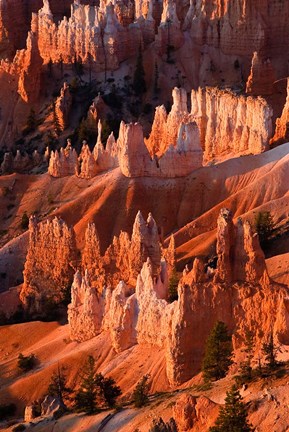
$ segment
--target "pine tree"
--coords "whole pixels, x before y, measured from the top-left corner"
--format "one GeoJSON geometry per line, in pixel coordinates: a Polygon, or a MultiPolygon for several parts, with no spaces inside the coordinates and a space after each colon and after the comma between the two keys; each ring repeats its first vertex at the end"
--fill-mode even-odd
{"type": "Polygon", "coordinates": [[[97,410],[97,396],[98,392],[97,387],[95,381],[96,376],[95,363],[93,356],[89,356],[81,375],[81,383],[80,388],[77,392],[75,396],[75,405],[78,411],[84,411],[88,414],[94,414],[97,410]]]}
{"type": "Polygon", "coordinates": [[[137,60],[136,67],[134,74],[133,83],[133,88],[136,94],[136,95],[141,96],[146,92],[145,69],[144,71],[142,52],[141,47],[140,45],[139,48],[137,60]]]}
{"type": "Polygon", "coordinates": [[[247,330],[245,334],[245,349],[242,351],[246,353],[246,357],[245,361],[241,363],[240,368],[240,382],[244,382],[249,381],[252,379],[252,361],[253,357],[254,339],[253,333],[251,331],[247,330]]]}
{"type": "Polygon", "coordinates": [[[140,381],[137,384],[133,392],[132,397],[135,407],[139,408],[144,406],[148,401],[149,383],[149,375],[144,375],[140,381]]]}
{"type": "Polygon", "coordinates": [[[268,342],[263,343],[262,347],[262,351],[265,356],[265,358],[267,365],[269,369],[273,369],[276,368],[277,364],[276,356],[277,350],[274,341],[273,331],[271,330],[269,337],[268,342]]]}
{"type": "Polygon", "coordinates": [[[268,211],[262,211],[264,212],[260,212],[256,215],[255,222],[255,229],[258,234],[261,247],[264,248],[268,245],[268,241],[274,230],[274,224],[272,216],[270,212],[268,211]]]}
{"type": "Polygon", "coordinates": [[[100,373],[98,374],[97,374],[95,379],[95,383],[98,389],[98,395],[102,401],[106,403],[109,407],[114,407],[117,397],[121,395],[121,391],[120,387],[116,385],[115,381],[110,377],[106,378],[100,373]]]}
{"type": "Polygon", "coordinates": [[[232,358],[233,353],[232,348],[232,342],[231,337],[228,333],[228,329],[224,322],[218,321],[213,328],[207,340],[205,349],[205,353],[202,365],[203,376],[205,380],[218,380],[226,376],[226,374],[231,364],[233,363],[232,358]]]}
{"type": "Polygon", "coordinates": [[[209,432],[249,432],[253,431],[253,430],[247,419],[247,414],[246,405],[243,403],[242,398],[235,384],[227,394],[225,401],[225,405],[221,407],[219,415],[214,426],[209,429],[209,432]]]}
{"type": "Polygon", "coordinates": [[[169,292],[168,298],[169,302],[172,302],[178,299],[178,287],[179,279],[175,268],[173,268],[169,281],[168,294],[169,292]]]}
{"type": "Polygon", "coordinates": [[[31,132],[35,130],[37,126],[37,122],[35,110],[32,108],[31,107],[29,114],[27,118],[26,124],[26,128],[25,128],[27,133],[31,132]]]}
{"type": "Polygon", "coordinates": [[[51,377],[50,382],[48,389],[48,394],[55,397],[58,397],[61,402],[68,401],[70,400],[70,395],[72,391],[67,385],[67,378],[64,371],[64,368],[60,368],[59,365],[57,371],[54,372],[51,377]]]}
{"type": "Polygon", "coordinates": [[[52,106],[53,116],[53,124],[55,133],[57,137],[61,134],[61,128],[58,117],[56,111],[55,103],[54,101],[52,106]]]}

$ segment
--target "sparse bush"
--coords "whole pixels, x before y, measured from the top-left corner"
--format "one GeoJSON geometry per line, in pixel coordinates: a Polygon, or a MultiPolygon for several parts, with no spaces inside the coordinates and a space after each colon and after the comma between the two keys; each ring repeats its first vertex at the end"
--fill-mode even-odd
{"type": "Polygon", "coordinates": [[[17,365],[19,369],[23,372],[26,372],[31,370],[35,367],[36,363],[36,358],[34,354],[31,354],[27,356],[24,356],[21,352],[18,357],[18,361],[17,365]]]}
{"type": "Polygon", "coordinates": [[[29,225],[29,218],[26,212],[24,212],[21,219],[21,228],[23,229],[27,229],[29,225]]]}

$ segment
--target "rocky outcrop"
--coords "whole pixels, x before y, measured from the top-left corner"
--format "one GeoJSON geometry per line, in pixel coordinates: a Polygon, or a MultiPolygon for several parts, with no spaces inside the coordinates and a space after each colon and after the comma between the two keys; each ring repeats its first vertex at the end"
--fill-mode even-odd
{"type": "Polygon", "coordinates": [[[23,275],[24,277],[24,283],[20,294],[20,298],[25,307],[32,312],[42,312],[48,304],[60,302],[65,296],[66,291],[71,284],[74,272],[76,260],[76,249],[74,232],[61,219],[55,218],[42,223],[37,224],[36,218],[32,216],[29,223],[29,243],[23,275]]]}
{"type": "Polygon", "coordinates": [[[281,117],[276,119],[276,125],[274,137],[272,138],[272,142],[287,142],[289,139],[289,78],[287,81],[287,96],[285,104],[282,111],[281,117]]]}
{"type": "Polygon", "coordinates": [[[70,89],[67,83],[64,83],[63,87],[61,88],[60,95],[56,100],[55,105],[55,114],[57,118],[59,125],[60,130],[63,131],[68,125],[69,116],[72,104],[72,96],[70,92],[70,89]]]}
{"type": "Polygon", "coordinates": [[[60,151],[56,150],[51,152],[48,169],[48,173],[53,177],[64,177],[69,175],[73,175],[78,173],[78,157],[76,151],[72,147],[69,139],[65,148],[61,148],[60,151]]]}
{"type": "Polygon", "coordinates": [[[269,58],[265,59],[260,58],[257,52],[254,52],[252,60],[252,64],[250,74],[247,81],[246,86],[246,93],[257,96],[260,95],[269,95],[273,94],[274,90],[273,86],[275,79],[275,75],[273,67],[269,58]]]}
{"type": "Polygon", "coordinates": [[[156,44],[161,55],[162,54],[167,53],[167,61],[170,61],[170,51],[176,49],[180,48],[184,41],[184,36],[181,28],[181,24],[179,19],[177,15],[177,3],[173,0],[165,0],[163,3],[163,9],[160,24],[158,28],[158,33],[156,39],[156,44]]]}
{"type": "Polygon", "coordinates": [[[193,397],[189,394],[183,394],[177,399],[176,404],[173,409],[174,417],[179,430],[184,432],[194,430],[203,431],[207,430],[214,425],[219,413],[219,405],[214,402],[206,397],[205,396],[201,396],[198,398],[193,397]]]}
{"type": "Polygon", "coordinates": [[[195,407],[197,402],[196,398],[189,394],[183,394],[177,399],[176,403],[173,408],[173,413],[177,423],[178,427],[181,431],[189,431],[193,427],[196,417],[196,411],[195,407]]]}
{"type": "Polygon", "coordinates": [[[191,113],[188,112],[186,91],[179,89],[173,89],[173,103],[171,112],[167,115],[164,106],[157,107],[150,137],[145,141],[151,154],[163,155],[170,146],[179,147],[181,141],[187,140],[186,151],[190,151],[190,143],[199,140],[204,153],[205,160],[208,161],[215,157],[221,156],[247,154],[257,154],[269,149],[269,141],[272,135],[272,117],[273,111],[264,99],[239,96],[229,91],[220,90],[216,88],[200,88],[191,92],[191,113]],[[198,126],[199,138],[196,137],[197,131],[195,124],[198,126]]]}
{"type": "Polygon", "coordinates": [[[29,172],[35,168],[43,167],[43,168],[47,167],[47,162],[45,156],[40,154],[36,149],[32,155],[28,155],[25,151],[22,155],[20,151],[21,150],[17,150],[15,157],[11,152],[6,152],[4,155],[3,161],[0,167],[0,174],[9,174],[15,172],[20,173],[24,173],[29,172]]]}
{"type": "Polygon", "coordinates": [[[113,70],[119,67],[120,62],[137,53],[138,45],[135,40],[146,43],[152,42],[154,35],[154,22],[151,15],[143,16],[134,23],[130,23],[130,7],[123,4],[116,7],[111,3],[101,1],[99,7],[81,4],[75,0],[71,7],[71,14],[69,18],[64,17],[58,24],[54,24],[54,18],[47,1],[34,19],[38,21],[39,35],[38,42],[41,55],[45,63],[51,62],[58,62],[60,58],[66,63],[72,63],[74,58],[80,58],[84,63],[92,60],[95,70],[113,70]]]}
{"type": "MultiPolygon", "coordinates": [[[[213,274],[207,274],[204,260],[196,258],[191,271],[185,270],[178,284],[178,300],[168,304],[168,263],[160,257],[157,226],[150,214],[146,223],[140,213],[137,214],[131,239],[125,232],[121,234],[108,249],[103,258],[100,257],[97,237],[92,226],[88,228],[87,241],[90,246],[86,248],[87,263],[92,262],[94,253],[97,258],[96,268],[90,265],[97,275],[105,269],[105,288],[100,296],[94,288],[94,303],[95,328],[87,315],[89,309],[84,307],[84,293],[93,294],[86,271],[84,278],[76,273],[72,293],[72,302],[69,308],[72,339],[81,340],[88,339],[102,330],[109,331],[112,345],[118,353],[136,344],[153,345],[164,351],[166,362],[166,371],[169,382],[173,385],[182,383],[190,379],[199,370],[204,351],[204,343],[216,321],[224,321],[234,336],[233,341],[236,350],[242,347],[248,328],[254,334],[256,355],[260,355],[263,340],[259,328],[259,318],[262,314],[262,330],[267,334],[273,327],[275,336],[281,341],[287,340],[289,325],[288,290],[270,281],[267,274],[264,255],[260,248],[258,237],[253,233],[249,223],[240,220],[234,225],[231,211],[222,208],[217,225],[217,268],[213,274]],[[102,259],[103,266],[100,270],[99,263],[102,259]],[[114,278],[109,279],[108,274],[113,274],[114,278]]],[[[174,267],[174,243],[172,239],[168,249],[162,253],[169,258],[174,267]]],[[[199,421],[196,407],[190,405],[189,409],[195,413],[194,421],[199,421]]],[[[187,423],[185,407],[183,413],[178,411],[183,423],[187,423]]]]}
{"type": "Polygon", "coordinates": [[[272,109],[264,99],[258,98],[238,96],[230,91],[219,90],[216,88],[206,88],[195,91],[193,89],[191,96],[191,118],[197,122],[200,132],[201,142],[205,155],[205,159],[209,160],[215,157],[226,155],[257,154],[269,149],[269,141],[272,135],[272,109]]]}
{"type": "Polygon", "coordinates": [[[260,247],[257,234],[253,232],[249,222],[243,223],[240,218],[236,227],[233,223],[232,214],[228,209],[222,209],[217,222],[217,244],[216,249],[218,257],[216,279],[229,283],[233,281],[237,281],[257,283],[262,279],[266,279],[267,274],[264,254],[260,247]]]}
{"type": "Polygon", "coordinates": [[[82,253],[82,269],[84,274],[86,269],[89,269],[90,286],[100,293],[101,293],[105,285],[105,279],[103,258],[100,252],[100,246],[99,237],[94,223],[89,223],[85,232],[85,244],[82,253]]]}
{"type": "Polygon", "coordinates": [[[74,280],[71,289],[71,302],[68,308],[68,321],[70,325],[70,336],[72,340],[76,340],[80,342],[91,339],[99,333],[101,328],[103,313],[103,298],[98,294],[96,289],[91,287],[89,273],[86,269],[84,277],[83,278],[78,270],[74,276],[74,280]]]}
{"type": "Polygon", "coordinates": [[[194,123],[181,124],[178,129],[178,138],[175,146],[171,145],[160,158],[155,155],[152,159],[144,142],[142,126],[138,123],[126,125],[123,121],[120,126],[119,138],[117,142],[119,149],[119,165],[123,174],[128,177],[152,177],[169,178],[182,177],[187,175],[202,165],[203,154],[200,144],[200,138],[197,125],[194,123]]]}

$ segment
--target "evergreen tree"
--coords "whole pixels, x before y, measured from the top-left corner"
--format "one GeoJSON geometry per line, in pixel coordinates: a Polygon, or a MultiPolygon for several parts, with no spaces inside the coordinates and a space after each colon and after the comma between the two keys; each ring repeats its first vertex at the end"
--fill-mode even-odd
{"type": "Polygon", "coordinates": [[[139,408],[144,406],[148,401],[149,383],[149,375],[144,375],[140,381],[137,384],[133,392],[132,397],[135,407],[139,408]]]}
{"type": "Polygon", "coordinates": [[[115,381],[110,377],[106,378],[100,373],[98,374],[97,374],[95,379],[95,383],[98,389],[98,395],[102,401],[103,400],[109,407],[114,407],[117,397],[121,395],[121,391],[120,387],[116,385],[115,381]]]}
{"type": "Polygon", "coordinates": [[[244,382],[249,381],[252,379],[252,361],[253,357],[254,339],[253,333],[251,331],[247,330],[245,334],[245,349],[243,350],[246,354],[246,358],[244,362],[241,363],[240,368],[240,382],[244,382]]]}
{"type": "Polygon", "coordinates": [[[224,322],[218,321],[213,328],[207,340],[205,349],[205,353],[203,361],[202,366],[203,375],[205,380],[218,380],[226,376],[226,374],[231,364],[233,363],[232,358],[233,353],[232,348],[232,341],[231,337],[228,333],[228,329],[224,322]]]}
{"type": "Polygon", "coordinates": [[[172,302],[178,299],[178,287],[179,279],[175,268],[173,268],[169,281],[169,285],[168,290],[169,293],[168,298],[169,302],[172,302]]]}
{"type": "Polygon", "coordinates": [[[154,80],[154,94],[157,95],[159,91],[158,82],[159,78],[159,74],[158,65],[159,64],[155,63],[155,67],[154,80]]]}
{"type": "Polygon", "coordinates": [[[274,224],[272,216],[270,212],[268,211],[262,211],[264,212],[260,212],[256,215],[255,222],[255,229],[258,234],[261,247],[264,248],[267,246],[268,241],[274,230],[274,224]]]}
{"type": "Polygon", "coordinates": [[[269,337],[268,342],[263,343],[262,347],[262,351],[265,356],[265,358],[267,365],[269,369],[273,369],[276,368],[277,364],[276,356],[277,350],[274,341],[273,331],[271,330],[269,337]]]}
{"type": "Polygon", "coordinates": [[[56,111],[55,103],[54,101],[52,106],[53,116],[53,124],[55,133],[57,137],[61,134],[61,128],[58,117],[56,111]]]}
{"type": "Polygon", "coordinates": [[[145,69],[144,71],[142,51],[140,45],[139,48],[137,60],[136,67],[134,74],[133,83],[133,88],[136,94],[136,95],[141,96],[146,92],[145,69]]]}
{"type": "Polygon", "coordinates": [[[67,385],[67,378],[64,371],[64,368],[60,368],[59,365],[57,371],[54,372],[51,377],[50,382],[48,389],[48,394],[54,397],[58,397],[61,402],[68,401],[70,400],[70,395],[72,391],[67,385]]]}
{"type": "Polygon", "coordinates": [[[225,405],[221,407],[219,415],[216,421],[215,426],[210,428],[208,432],[249,432],[253,431],[253,430],[247,419],[247,414],[246,405],[243,403],[242,398],[235,384],[227,394],[225,401],[225,405]]]}
{"type": "Polygon", "coordinates": [[[89,356],[81,375],[81,383],[80,387],[75,396],[75,405],[78,411],[84,411],[88,414],[94,414],[97,410],[97,397],[98,391],[95,382],[96,374],[95,365],[95,361],[93,357],[89,356]]]}
{"type": "Polygon", "coordinates": [[[35,130],[37,126],[37,122],[35,110],[32,108],[31,107],[29,114],[27,118],[26,124],[26,128],[25,128],[27,133],[31,132],[35,130]]]}

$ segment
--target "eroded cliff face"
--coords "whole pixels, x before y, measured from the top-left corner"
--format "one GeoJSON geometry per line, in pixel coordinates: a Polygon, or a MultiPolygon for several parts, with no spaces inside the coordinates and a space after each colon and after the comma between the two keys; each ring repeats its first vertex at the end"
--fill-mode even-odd
{"type": "MultiPolygon", "coordinates": [[[[201,145],[204,152],[204,157],[206,161],[225,155],[257,154],[269,149],[269,141],[272,135],[272,109],[264,99],[239,96],[229,91],[220,90],[216,88],[200,88],[191,92],[191,113],[188,112],[187,103],[187,93],[182,89],[173,89],[173,105],[171,111],[167,116],[164,106],[157,107],[150,137],[145,142],[151,154],[163,155],[170,146],[175,146],[183,135],[184,129],[195,123],[199,131],[201,145]]],[[[189,139],[190,141],[194,139],[192,134],[189,139]]]]}
{"type": "Polygon", "coordinates": [[[36,218],[32,216],[29,223],[29,245],[23,274],[24,278],[24,283],[20,294],[20,298],[25,307],[31,312],[43,312],[48,301],[57,303],[63,300],[70,285],[75,271],[77,255],[74,232],[61,220],[57,218],[38,224],[36,218]]]}
{"type": "Polygon", "coordinates": [[[287,80],[287,95],[285,104],[282,111],[281,117],[276,119],[276,125],[274,137],[272,138],[272,142],[283,142],[288,141],[289,137],[289,80],[287,80]]]}
{"type": "MultiPolygon", "coordinates": [[[[204,342],[216,321],[221,320],[225,322],[233,334],[234,349],[239,349],[244,342],[246,331],[250,330],[255,336],[256,353],[260,353],[262,342],[259,330],[261,313],[262,319],[262,330],[268,333],[272,327],[275,335],[281,343],[287,343],[289,317],[287,303],[288,290],[270,281],[266,270],[264,254],[260,248],[257,235],[253,233],[249,223],[238,220],[234,226],[231,211],[222,209],[218,221],[216,253],[218,257],[217,268],[207,273],[202,259],[196,259],[191,271],[186,270],[179,283],[178,292],[178,300],[170,304],[167,300],[168,294],[168,265],[157,253],[158,267],[154,265],[156,240],[153,241],[154,248],[149,247],[150,216],[146,224],[140,214],[137,215],[131,242],[128,237],[124,236],[122,242],[129,246],[136,260],[134,268],[129,270],[129,260],[125,261],[120,246],[117,250],[117,241],[114,241],[114,247],[109,249],[110,256],[114,255],[119,277],[123,275],[128,280],[131,270],[139,272],[136,282],[130,277],[130,283],[112,281],[109,288],[104,289],[95,309],[98,315],[95,334],[104,330],[110,333],[112,346],[118,353],[136,344],[150,344],[165,350],[167,376],[172,386],[189,380],[199,370],[204,350],[204,342]],[[145,231],[147,240],[147,252],[151,252],[149,257],[141,251],[146,241],[139,241],[145,231]],[[132,247],[134,237],[138,239],[137,247],[132,247]]],[[[85,298],[76,304],[74,300],[69,308],[69,317],[72,339],[81,340],[90,339],[90,329],[85,337],[85,326],[79,323],[84,321],[84,308],[85,298]]],[[[80,297],[85,292],[90,293],[88,289],[83,289],[79,273],[75,278],[73,299],[80,297]]],[[[173,252],[166,249],[165,256],[173,256],[173,252]]]]}

